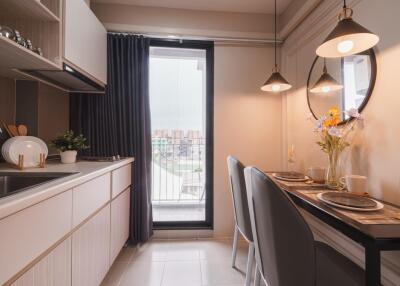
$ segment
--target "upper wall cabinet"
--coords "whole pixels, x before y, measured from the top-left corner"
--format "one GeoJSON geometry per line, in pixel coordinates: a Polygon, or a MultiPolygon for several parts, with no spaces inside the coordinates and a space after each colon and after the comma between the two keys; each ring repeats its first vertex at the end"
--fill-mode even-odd
{"type": "Polygon", "coordinates": [[[87,92],[104,93],[107,77],[107,33],[103,25],[96,17],[84,0],[0,0],[0,76],[14,78],[29,77],[54,86],[62,90],[70,92],[87,92]]]}
{"type": "Polygon", "coordinates": [[[61,12],[61,0],[0,0],[0,76],[13,77],[18,77],[13,69],[59,69],[61,66],[61,48],[62,42],[61,33],[62,29],[61,12]]]}
{"type": "Polygon", "coordinates": [[[87,5],[84,0],[64,0],[64,58],[67,63],[84,72],[94,80],[98,80],[105,85],[107,81],[107,33],[104,27],[87,5]]]}

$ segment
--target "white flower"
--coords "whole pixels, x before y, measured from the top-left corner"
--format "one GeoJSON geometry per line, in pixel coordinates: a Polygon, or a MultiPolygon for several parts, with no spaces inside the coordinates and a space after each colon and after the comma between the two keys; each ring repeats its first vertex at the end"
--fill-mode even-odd
{"type": "Polygon", "coordinates": [[[329,127],[328,134],[332,136],[341,138],[343,136],[342,131],[341,129],[335,127],[331,127],[330,129],[329,127]]]}
{"type": "Polygon", "coordinates": [[[344,112],[350,117],[357,118],[359,118],[361,117],[361,115],[358,111],[358,109],[354,108],[352,108],[344,112]]]}
{"type": "Polygon", "coordinates": [[[314,132],[318,132],[322,131],[323,127],[323,123],[326,119],[327,117],[325,116],[323,116],[317,120],[315,124],[315,127],[314,132]]]}

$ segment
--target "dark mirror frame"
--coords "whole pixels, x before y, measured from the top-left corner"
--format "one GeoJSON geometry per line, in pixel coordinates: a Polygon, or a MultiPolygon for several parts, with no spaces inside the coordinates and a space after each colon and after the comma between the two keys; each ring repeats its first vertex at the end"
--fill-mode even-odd
{"type": "MultiPolygon", "coordinates": [[[[368,89],[364,100],[358,109],[358,112],[361,113],[367,104],[371,96],[375,86],[377,71],[377,67],[376,56],[374,51],[372,47],[371,49],[368,50],[358,54],[359,55],[369,55],[370,59],[371,67],[371,75],[370,84],[368,89]]],[[[308,106],[311,112],[315,119],[319,119],[318,118],[311,107],[310,100],[310,91],[309,93],[311,76],[315,65],[320,57],[316,56],[310,69],[307,81],[307,100],[308,106]]],[[[339,125],[343,125],[349,121],[353,120],[353,118],[349,118],[340,122],[339,125]]],[[[341,59],[342,63],[342,67],[343,65],[343,58],[341,59]]]]}

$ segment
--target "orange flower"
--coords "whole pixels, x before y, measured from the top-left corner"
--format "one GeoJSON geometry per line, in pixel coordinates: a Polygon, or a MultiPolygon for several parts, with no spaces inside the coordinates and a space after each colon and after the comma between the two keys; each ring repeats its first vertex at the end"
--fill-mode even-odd
{"type": "Polygon", "coordinates": [[[326,120],[324,120],[323,125],[323,126],[327,128],[332,127],[333,127],[337,126],[340,122],[339,112],[337,108],[335,107],[333,107],[329,109],[327,114],[328,116],[326,120]]]}

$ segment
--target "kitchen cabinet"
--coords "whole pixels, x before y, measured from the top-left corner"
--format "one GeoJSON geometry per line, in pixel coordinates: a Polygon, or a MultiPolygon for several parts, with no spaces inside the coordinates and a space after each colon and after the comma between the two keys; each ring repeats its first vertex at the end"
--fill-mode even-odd
{"type": "Polygon", "coordinates": [[[125,244],[128,239],[129,235],[129,227],[130,205],[130,188],[128,188],[111,202],[111,231],[110,254],[110,263],[112,264],[125,244]]]}
{"type": "Polygon", "coordinates": [[[25,209],[0,221],[0,285],[2,285],[14,275],[28,265],[64,236],[71,230],[72,208],[72,191],[70,190],[25,209]]]}
{"type": "Polygon", "coordinates": [[[104,88],[107,83],[107,31],[84,0],[0,0],[0,24],[18,30],[23,38],[30,39],[34,48],[41,48],[42,55],[20,45],[12,40],[5,37],[0,37],[0,76],[15,79],[31,79],[40,81],[65,91],[84,91],[98,93],[104,93],[104,88]],[[59,78],[62,73],[63,77],[59,78]]]}
{"type": "Polygon", "coordinates": [[[62,29],[61,10],[61,0],[44,0],[40,1],[28,0],[0,0],[0,21],[1,25],[7,26],[20,32],[21,36],[32,41],[32,46],[41,48],[43,55],[40,55],[24,47],[5,37],[0,37],[0,75],[9,78],[18,78],[22,76],[13,69],[35,69],[56,70],[61,68],[61,52],[62,40],[61,33],[62,29]]]}
{"type": "Polygon", "coordinates": [[[71,286],[71,239],[67,238],[47,255],[17,280],[10,286],[71,286]]]}
{"type": "Polygon", "coordinates": [[[110,266],[110,206],[108,205],[99,212],[76,231],[72,234],[72,286],[98,286],[104,278],[110,266]]]}
{"type": "Polygon", "coordinates": [[[97,210],[103,206],[110,201],[110,174],[108,173],[79,186],[73,188],[73,227],[77,226],[97,210]]]}
{"type": "Polygon", "coordinates": [[[93,79],[105,84],[107,83],[107,34],[106,30],[102,24],[83,0],[69,0],[64,2],[64,61],[72,65],[76,68],[88,75],[93,79]]]}
{"type": "MultiPolygon", "coordinates": [[[[0,285],[25,286],[96,286],[100,285],[110,267],[129,237],[131,161],[127,163],[112,163],[117,165],[103,173],[95,170],[96,174],[85,174],[85,179],[70,185],[59,193],[0,219],[0,285]],[[113,192],[118,195],[112,197],[113,192]]],[[[91,163],[82,162],[82,169],[86,170],[91,163]]],[[[50,191],[56,191],[58,186],[51,186],[50,191]]],[[[69,182],[62,182],[61,187],[69,182]]]]}
{"type": "Polygon", "coordinates": [[[112,198],[115,198],[120,193],[125,190],[126,190],[127,187],[131,185],[132,171],[131,165],[127,165],[113,171],[112,174],[112,198]]]}

